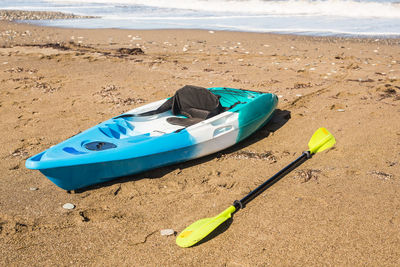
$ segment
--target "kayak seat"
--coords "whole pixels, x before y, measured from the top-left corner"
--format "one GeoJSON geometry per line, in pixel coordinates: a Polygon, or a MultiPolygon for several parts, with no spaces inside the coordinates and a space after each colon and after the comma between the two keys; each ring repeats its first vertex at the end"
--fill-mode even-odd
{"type": "Polygon", "coordinates": [[[139,116],[147,116],[162,113],[171,110],[172,114],[175,115],[185,116],[187,118],[177,117],[170,117],[166,121],[174,125],[178,125],[187,127],[217,115],[225,111],[219,100],[220,96],[214,94],[205,88],[196,86],[187,85],[176,91],[175,95],[162,104],[158,109],[139,114],[139,116]]]}

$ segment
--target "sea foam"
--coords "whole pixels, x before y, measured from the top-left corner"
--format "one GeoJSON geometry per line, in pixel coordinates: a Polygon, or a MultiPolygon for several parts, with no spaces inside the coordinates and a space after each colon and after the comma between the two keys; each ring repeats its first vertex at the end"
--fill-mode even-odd
{"type": "Polygon", "coordinates": [[[173,0],[71,0],[67,1],[63,0],[48,0],[48,2],[67,3],[95,3],[121,5],[139,5],[150,6],[159,8],[180,9],[199,11],[246,14],[278,15],[279,16],[285,15],[296,16],[336,16],[360,18],[365,18],[369,17],[376,18],[400,18],[400,4],[392,1],[364,1],[342,0],[299,0],[277,1],[247,0],[248,1],[238,0],[173,0]]]}

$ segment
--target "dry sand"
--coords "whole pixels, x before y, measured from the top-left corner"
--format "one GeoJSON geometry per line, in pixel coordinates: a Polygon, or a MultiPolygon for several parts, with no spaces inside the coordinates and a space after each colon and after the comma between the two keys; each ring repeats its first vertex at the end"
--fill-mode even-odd
{"type": "Polygon", "coordinates": [[[192,30],[143,31],[109,29],[105,30],[61,29],[0,22],[0,155],[1,159],[0,196],[0,266],[82,265],[97,266],[275,266],[400,266],[400,261],[400,112],[400,40],[318,38],[264,34],[192,30]],[[26,158],[100,122],[137,106],[167,97],[186,84],[208,87],[217,86],[251,89],[274,93],[280,96],[279,109],[272,122],[242,143],[222,152],[197,160],[151,171],[73,193],[68,193],[57,187],[37,171],[27,170],[24,165],[26,158]],[[316,156],[270,188],[237,214],[219,235],[193,248],[183,249],[175,245],[175,236],[160,236],[160,230],[170,228],[179,232],[195,220],[217,214],[297,157],[304,150],[311,135],[320,126],[326,126],[337,138],[337,147],[316,156]],[[144,54],[136,54],[119,48],[141,48],[144,54]],[[62,208],[64,203],[73,203],[77,207],[69,211],[62,208]]]}

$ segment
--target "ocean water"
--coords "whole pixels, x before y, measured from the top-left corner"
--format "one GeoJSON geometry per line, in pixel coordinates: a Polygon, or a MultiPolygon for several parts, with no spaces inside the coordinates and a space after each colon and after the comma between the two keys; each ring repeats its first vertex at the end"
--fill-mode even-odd
{"type": "Polygon", "coordinates": [[[62,27],[91,28],[157,29],[197,29],[281,33],[318,36],[391,37],[400,37],[400,0],[106,0],[0,0],[0,9],[38,10],[47,11],[58,11],[100,17],[93,19],[56,20],[46,21],[30,21],[30,23],[42,25],[62,27]]]}

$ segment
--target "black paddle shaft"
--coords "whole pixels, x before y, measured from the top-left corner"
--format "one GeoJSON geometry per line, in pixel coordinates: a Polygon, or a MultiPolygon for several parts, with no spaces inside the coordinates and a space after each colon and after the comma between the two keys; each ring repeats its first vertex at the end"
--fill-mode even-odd
{"type": "Polygon", "coordinates": [[[310,158],[311,158],[311,154],[310,151],[306,151],[302,153],[302,155],[285,167],[266,181],[251,192],[239,201],[240,200],[235,200],[233,204],[235,206],[236,210],[237,211],[242,208],[249,202],[282,178],[291,171],[303,163],[310,158]]]}

